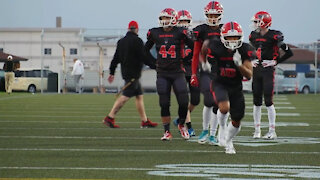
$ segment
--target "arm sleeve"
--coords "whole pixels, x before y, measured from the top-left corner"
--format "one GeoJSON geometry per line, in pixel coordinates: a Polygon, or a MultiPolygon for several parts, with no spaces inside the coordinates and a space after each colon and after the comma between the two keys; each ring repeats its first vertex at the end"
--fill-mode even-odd
{"type": "Polygon", "coordinates": [[[202,43],[199,41],[195,41],[194,44],[193,52],[192,63],[192,74],[197,74],[198,70],[199,58],[199,54],[201,49],[202,43]]]}
{"type": "Polygon", "coordinates": [[[115,70],[117,66],[120,61],[119,60],[119,41],[117,45],[116,51],[110,65],[109,70],[110,72],[109,73],[110,75],[114,75],[115,74],[115,70]]]}
{"type": "MultiPolygon", "coordinates": [[[[156,64],[156,60],[152,55],[150,51],[151,47],[152,48],[154,44],[154,42],[152,38],[151,32],[149,29],[147,36],[147,42],[145,44],[145,51],[147,56],[147,60],[148,58],[150,62],[151,61],[154,64],[156,64]]],[[[152,68],[154,67],[149,67],[152,68]]]]}
{"type": "Polygon", "coordinates": [[[292,51],[288,45],[282,42],[283,43],[278,44],[278,46],[286,53],[282,56],[281,56],[277,62],[278,64],[283,62],[293,56],[293,52],[292,51]]]}
{"type": "Polygon", "coordinates": [[[277,31],[276,30],[274,37],[275,42],[279,48],[280,48],[284,51],[284,55],[279,58],[277,62],[277,64],[284,62],[286,60],[292,56],[293,56],[293,53],[287,44],[284,43],[284,37],[282,33],[283,32],[277,31]]]}

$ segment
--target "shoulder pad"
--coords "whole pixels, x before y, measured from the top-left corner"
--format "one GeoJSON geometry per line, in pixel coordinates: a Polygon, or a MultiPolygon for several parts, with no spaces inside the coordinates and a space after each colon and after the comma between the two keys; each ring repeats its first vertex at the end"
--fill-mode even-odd
{"type": "Polygon", "coordinates": [[[280,42],[284,40],[284,37],[281,31],[279,31],[273,30],[273,34],[272,32],[273,36],[273,38],[276,42],[280,42]]]}

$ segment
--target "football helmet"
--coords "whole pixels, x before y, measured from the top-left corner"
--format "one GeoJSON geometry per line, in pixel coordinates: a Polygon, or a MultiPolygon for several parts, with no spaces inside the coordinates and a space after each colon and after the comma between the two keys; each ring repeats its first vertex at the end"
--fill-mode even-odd
{"type": "Polygon", "coordinates": [[[212,1],[208,3],[204,9],[205,19],[206,17],[206,23],[210,26],[215,26],[219,25],[221,20],[223,16],[223,6],[217,1],[212,1]]]}
{"type": "Polygon", "coordinates": [[[185,10],[180,10],[182,11],[178,11],[177,16],[177,26],[181,27],[185,27],[187,28],[191,25],[192,19],[191,13],[189,11],[185,10]],[[184,24],[180,22],[182,21],[186,21],[189,22],[184,24]]]}
{"type": "Polygon", "coordinates": [[[160,12],[159,19],[159,26],[162,27],[166,27],[175,26],[177,21],[177,15],[176,11],[172,8],[167,8],[165,9],[160,12]],[[161,17],[169,17],[169,19],[164,19],[161,17]]]}
{"type": "Polygon", "coordinates": [[[229,22],[223,25],[221,29],[221,35],[220,37],[222,42],[226,48],[233,50],[238,48],[241,47],[241,46],[243,42],[243,32],[241,27],[237,22],[233,21],[234,22],[229,22]],[[230,39],[231,38],[233,39],[230,39]]]}
{"type": "Polygon", "coordinates": [[[251,20],[252,22],[251,28],[255,31],[259,32],[261,29],[262,28],[267,28],[271,26],[272,22],[272,18],[270,14],[268,12],[264,11],[260,11],[258,12],[253,16],[251,20]]]}

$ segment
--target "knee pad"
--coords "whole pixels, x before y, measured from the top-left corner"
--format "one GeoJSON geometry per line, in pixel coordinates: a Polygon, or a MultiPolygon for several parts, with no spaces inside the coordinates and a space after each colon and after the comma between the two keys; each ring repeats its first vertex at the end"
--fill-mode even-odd
{"type": "Polygon", "coordinates": [[[191,91],[191,98],[190,103],[195,106],[197,106],[200,102],[200,93],[192,93],[191,91]]]}
{"type": "Polygon", "coordinates": [[[159,104],[161,108],[161,116],[170,116],[170,96],[169,96],[165,94],[161,95],[159,95],[159,104]]]}
{"type": "Polygon", "coordinates": [[[207,91],[203,93],[204,97],[204,105],[208,107],[212,107],[214,104],[214,100],[211,92],[209,91],[207,91]]]}
{"type": "Polygon", "coordinates": [[[272,95],[265,95],[264,99],[266,107],[267,106],[268,107],[272,105],[273,105],[272,95]]]}
{"type": "Polygon", "coordinates": [[[253,102],[255,106],[261,106],[262,104],[262,96],[254,96],[253,102]]]}

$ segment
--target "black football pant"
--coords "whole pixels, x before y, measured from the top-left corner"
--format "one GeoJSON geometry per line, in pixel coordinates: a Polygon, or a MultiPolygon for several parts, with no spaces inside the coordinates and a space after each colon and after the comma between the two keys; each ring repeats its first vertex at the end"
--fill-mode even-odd
{"type": "Polygon", "coordinates": [[[214,97],[217,102],[218,103],[224,101],[229,101],[230,105],[230,111],[231,119],[235,121],[239,121],[244,117],[245,109],[245,102],[244,95],[242,89],[242,84],[237,86],[227,86],[218,82],[213,82],[214,96],[214,97]]]}
{"type": "Polygon", "coordinates": [[[190,82],[191,78],[191,76],[185,76],[187,82],[189,87],[190,97],[190,104],[194,105],[192,106],[197,106],[200,102],[200,89],[197,87],[195,87],[191,86],[190,82]]]}
{"type": "Polygon", "coordinates": [[[214,102],[212,87],[212,78],[210,74],[205,72],[201,72],[200,75],[200,90],[204,97],[204,105],[207,107],[213,107],[213,111],[216,115],[218,108],[218,107],[215,101],[214,102]]]}
{"type": "Polygon", "coordinates": [[[264,101],[266,106],[268,107],[272,105],[273,105],[274,84],[274,74],[275,72],[274,67],[269,67],[263,68],[262,66],[258,66],[253,69],[253,79],[252,84],[253,98],[254,96],[253,102],[255,106],[261,106],[262,104],[262,98],[264,95],[264,101]]]}
{"type": "Polygon", "coordinates": [[[187,84],[184,73],[158,73],[156,82],[158,95],[159,95],[159,102],[161,109],[161,116],[163,117],[170,116],[170,105],[171,89],[173,86],[173,90],[176,96],[177,101],[179,106],[178,111],[179,119],[179,123],[184,125],[188,110],[189,98],[188,93],[187,84]]]}

